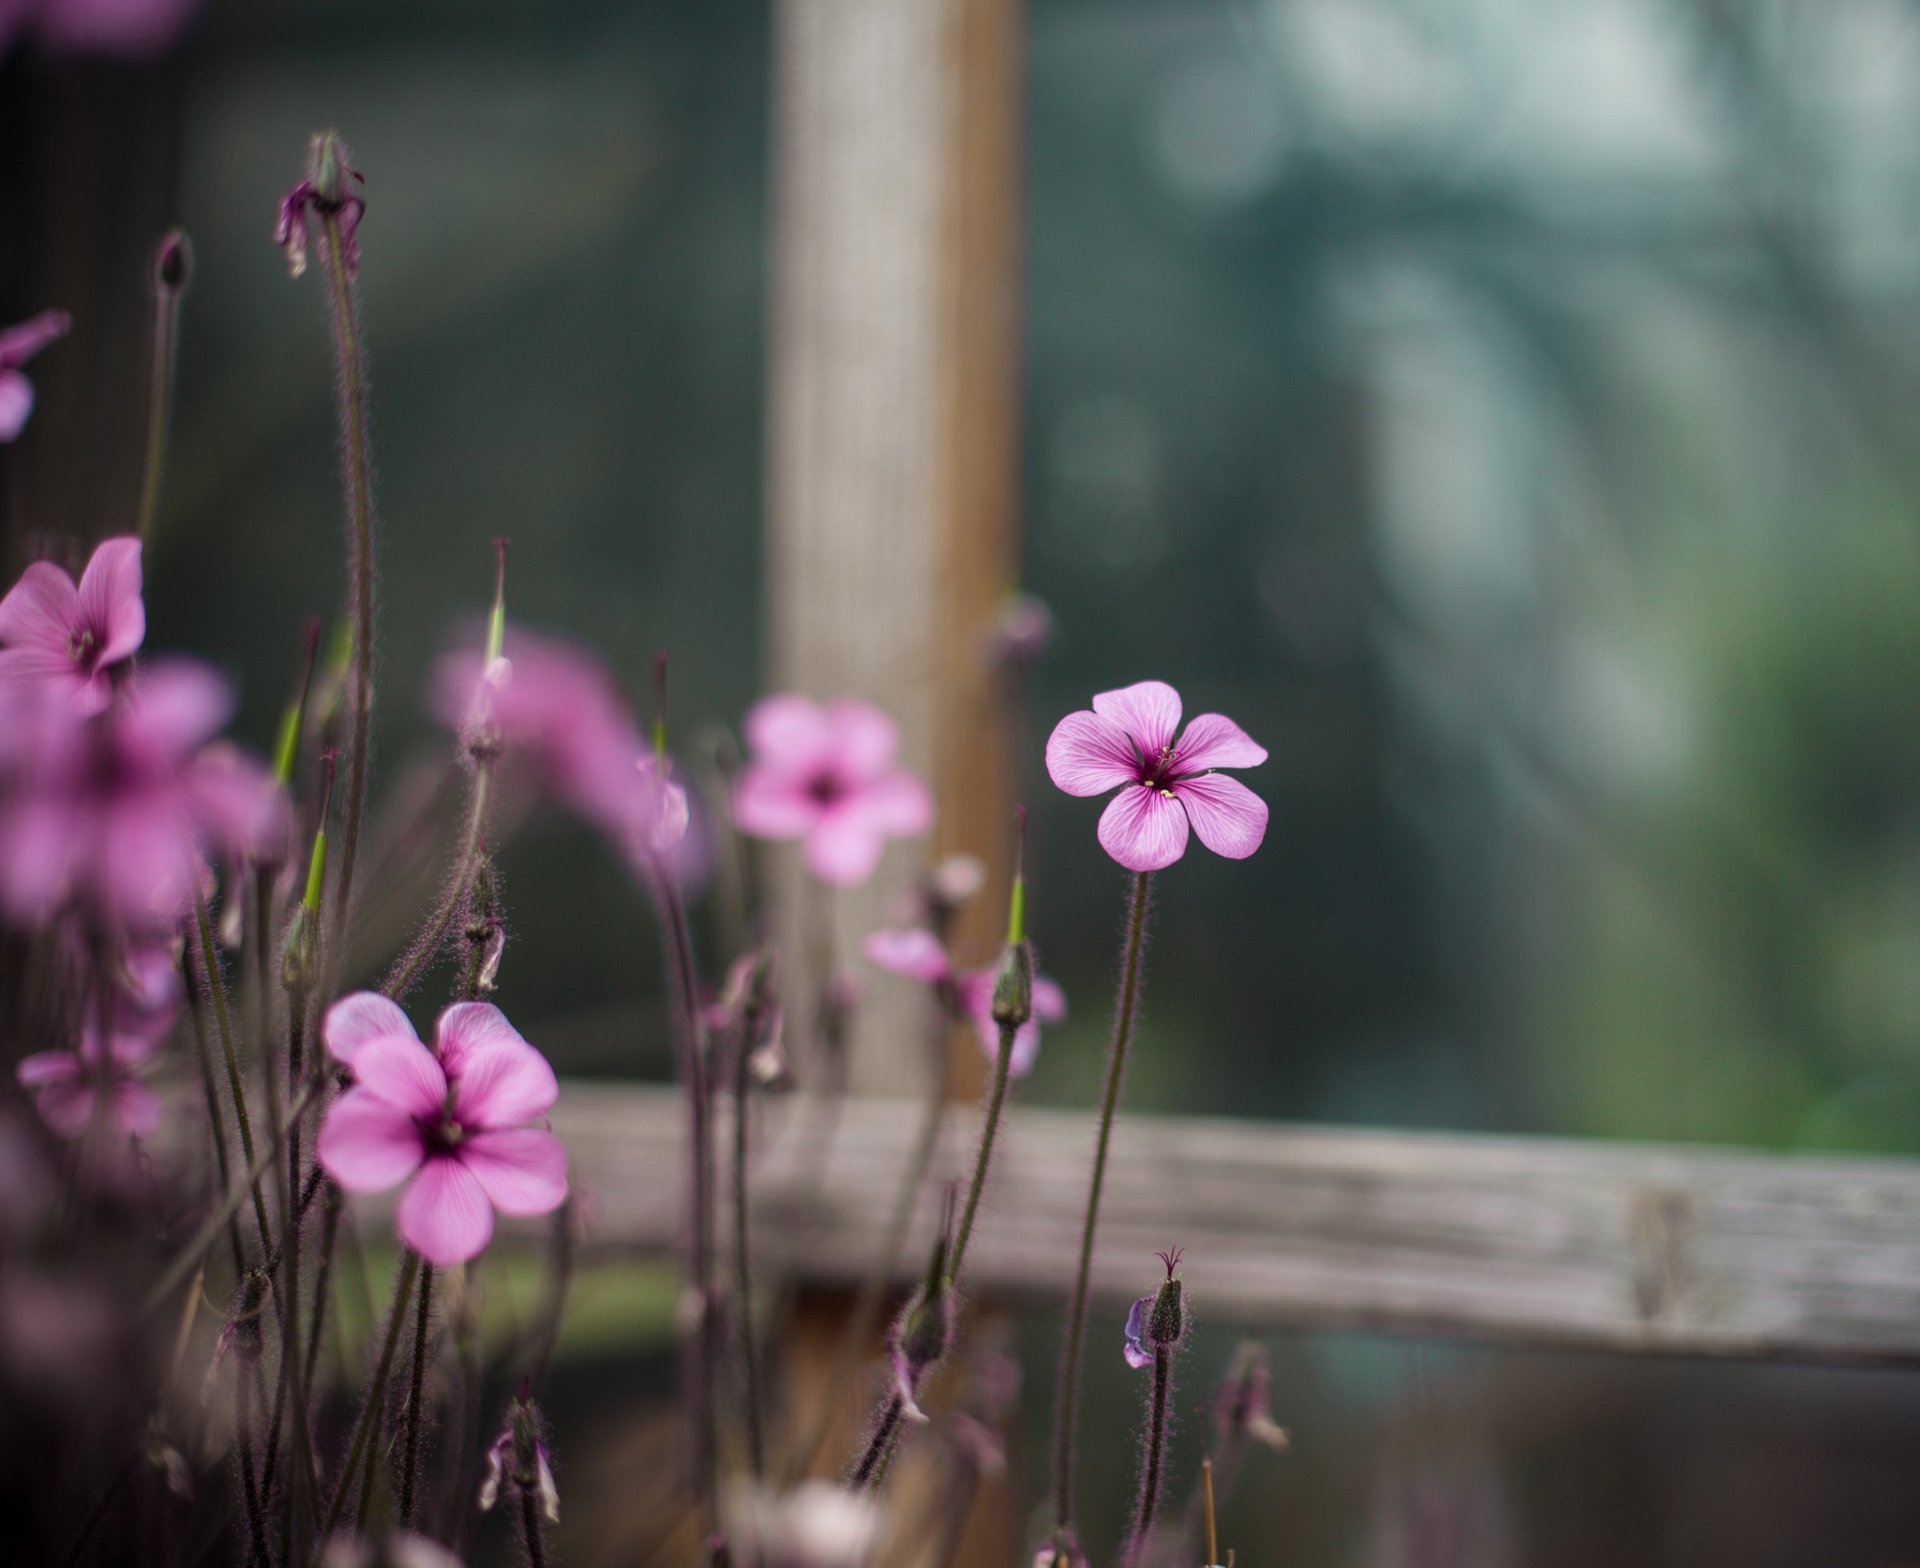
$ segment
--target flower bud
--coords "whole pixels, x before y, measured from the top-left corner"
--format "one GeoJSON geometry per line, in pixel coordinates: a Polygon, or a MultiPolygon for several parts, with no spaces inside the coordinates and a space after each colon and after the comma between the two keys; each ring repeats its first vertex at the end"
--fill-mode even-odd
{"type": "Polygon", "coordinates": [[[1140,1370],[1154,1363],[1157,1352],[1174,1348],[1184,1336],[1186,1329],[1182,1281],[1175,1275],[1183,1250],[1176,1248],[1170,1252],[1156,1253],[1166,1267],[1166,1278],[1155,1295],[1138,1298],[1130,1309],[1125,1328],[1125,1358],[1130,1366],[1140,1370]]]}
{"type": "Polygon", "coordinates": [[[897,1393],[909,1418],[925,1420],[917,1401],[918,1392],[945,1357],[954,1335],[954,1294],[945,1278],[952,1222],[952,1193],[949,1189],[945,1219],[932,1249],[926,1278],[888,1333],[889,1359],[897,1393]]]}
{"type": "Polygon", "coordinates": [[[990,1017],[1002,1028],[1017,1028],[1029,1021],[1033,1015],[1034,962],[1031,944],[1023,939],[1010,944],[1004,951],[995,974],[990,1017]]]}
{"type": "Polygon", "coordinates": [[[336,208],[353,194],[349,182],[361,178],[353,168],[346,144],[336,131],[330,129],[313,135],[310,139],[308,173],[316,199],[323,209],[336,208]]]}
{"type": "Polygon", "coordinates": [[[159,296],[176,298],[183,294],[191,281],[194,262],[192,244],[184,230],[175,227],[165,235],[156,250],[153,268],[153,285],[159,296]]]}

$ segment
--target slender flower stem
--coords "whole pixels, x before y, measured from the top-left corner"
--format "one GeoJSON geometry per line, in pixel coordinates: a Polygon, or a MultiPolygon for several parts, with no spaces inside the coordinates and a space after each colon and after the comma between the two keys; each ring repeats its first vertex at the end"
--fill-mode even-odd
{"type": "Polygon", "coordinates": [[[669,869],[661,867],[653,879],[667,941],[668,965],[687,1110],[691,1167],[689,1175],[690,1273],[699,1313],[694,1342],[688,1349],[685,1371],[690,1409],[690,1458],[692,1487],[705,1503],[709,1529],[717,1522],[715,1443],[715,1396],[716,1328],[712,1289],[712,1188],[711,1115],[696,976],[683,905],[669,869]]]}
{"type": "Polygon", "coordinates": [[[1135,1019],[1152,873],[1137,872],[1133,882],[1121,980],[1099,1122],[1094,1163],[1082,1233],[1075,1290],[1070,1308],[1058,1395],[1052,1460],[1055,1525],[1063,1529],[1071,1524],[1074,1447],[1078,1388],[1091,1264],[1112,1127],[1135,1019]]]}
{"type": "MultiPolygon", "coordinates": [[[[230,1189],[230,1161],[225,1126],[225,1114],[219,1099],[210,1049],[207,1040],[202,1001],[196,987],[188,986],[187,990],[189,1018],[213,1136],[217,1173],[221,1192],[230,1189]]],[[[246,1270],[244,1251],[237,1219],[230,1216],[226,1225],[231,1244],[236,1283],[246,1270]]]]}
{"type": "Polygon", "coordinates": [[[749,1225],[749,1195],[747,1147],[749,1124],[749,1060],[758,1024],[757,1009],[752,1009],[740,1035],[735,1053],[734,1074],[733,1170],[735,1306],[744,1372],[745,1420],[750,1471],[756,1482],[764,1473],[764,1461],[758,1359],[752,1315],[752,1290],[749,1225]]]}
{"type": "MultiPolygon", "coordinates": [[[[379,1418],[401,1328],[421,1261],[419,1255],[409,1249],[405,1253],[381,1353],[370,1387],[359,1412],[341,1475],[320,1534],[321,1540],[331,1539],[356,1472],[379,1418]]],[[[355,1524],[363,1523],[370,1492],[370,1484],[363,1490],[355,1524]]],[[[367,1456],[367,1473],[370,1478],[374,1467],[371,1456],[367,1456]]]]}
{"type": "Polygon", "coordinates": [[[1153,1379],[1150,1401],[1147,1443],[1144,1456],[1140,1495],[1133,1534],[1124,1560],[1137,1560],[1144,1553],[1156,1513],[1160,1493],[1171,1377],[1172,1346],[1156,1343],[1154,1350],[1153,1379]]]}
{"type": "Polygon", "coordinates": [[[156,263],[153,347],[145,452],[135,531],[143,545],[150,540],[158,506],[170,428],[178,344],[178,325],[186,275],[179,262],[187,253],[185,235],[176,231],[165,239],[156,263]]]}
{"type": "Polygon", "coordinates": [[[983,1115],[981,1135],[974,1171],[949,1261],[947,1278],[949,1285],[957,1283],[991,1160],[997,1127],[1003,1110],[1010,1072],[1010,1066],[1018,1025],[1002,1024],[999,1028],[999,1045],[988,1097],[983,1115]]]}
{"type": "Polygon", "coordinates": [[[302,1372],[303,1394],[309,1400],[316,1373],[326,1311],[330,1300],[332,1271],[343,1201],[340,1189],[329,1179],[324,1184],[322,1230],[315,1286],[314,1310],[302,1372]]]}
{"type": "Polygon", "coordinates": [[[521,1515],[530,1568],[545,1568],[546,1561],[535,1499],[532,1489],[521,1488],[521,1515]]]}
{"type": "Polygon", "coordinates": [[[249,1562],[257,1561],[265,1568],[271,1563],[264,1531],[259,1490],[255,1472],[251,1420],[251,1403],[249,1399],[250,1365],[243,1356],[237,1359],[235,1382],[235,1431],[242,1476],[242,1499],[248,1538],[249,1562]]]}
{"type": "Polygon", "coordinates": [[[903,1416],[905,1402],[897,1392],[889,1398],[866,1446],[849,1479],[850,1486],[856,1493],[876,1484],[891,1450],[903,1416]]]}
{"type": "Polygon", "coordinates": [[[485,831],[493,771],[490,759],[476,763],[467,816],[453,874],[440,899],[412,943],[383,981],[380,993],[394,1000],[403,998],[440,949],[455,918],[466,909],[476,877],[484,858],[485,831]]]}
{"type": "Polygon", "coordinates": [[[347,787],[332,910],[319,993],[322,1004],[330,997],[342,954],[352,892],[358,840],[364,814],[370,758],[375,650],[374,579],[374,516],[367,429],[366,390],[357,312],[339,213],[325,213],[320,251],[328,286],[329,317],[338,366],[339,417],[348,525],[348,555],[354,647],[351,735],[347,761],[347,787]]]}
{"type": "Polygon", "coordinates": [[[424,1264],[421,1268],[406,1420],[399,1517],[402,1528],[412,1527],[416,1466],[422,1406],[427,1345],[430,1323],[433,1269],[431,1264],[424,1264]]]}

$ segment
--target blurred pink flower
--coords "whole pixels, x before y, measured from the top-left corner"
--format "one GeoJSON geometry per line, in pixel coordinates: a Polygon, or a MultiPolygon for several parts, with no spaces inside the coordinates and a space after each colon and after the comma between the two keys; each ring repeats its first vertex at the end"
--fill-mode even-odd
{"type": "Polygon", "coordinates": [[[108,1124],[123,1137],[151,1138],[161,1119],[161,1106],[151,1090],[134,1076],[134,1070],[153,1056],[156,1048],[148,1039],[133,1034],[114,1034],[103,1051],[97,1029],[83,1028],[79,1051],[48,1051],[27,1056],[17,1066],[18,1081],[34,1095],[36,1108],[48,1126],[66,1137],[82,1135],[92,1122],[98,1097],[106,1095],[108,1124]]]}
{"type": "Polygon", "coordinates": [[[0,0],[0,49],[4,49],[15,33],[32,28],[47,47],[64,51],[133,56],[156,54],[172,44],[198,9],[202,0],[0,0]]]}
{"type": "Polygon", "coordinates": [[[87,715],[104,710],[112,696],[112,671],[140,647],[145,633],[140,541],[129,536],[107,539],[96,548],[77,586],[62,568],[44,561],[31,564],[0,604],[0,688],[45,684],[87,715]]]}
{"type": "Polygon", "coordinates": [[[472,1002],[450,1006],[437,1021],[435,1051],[427,1050],[398,1006],[372,993],[356,993],[333,1005],[322,1028],[328,1047],[349,1069],[356,1083],[331,1109],[319,1137],[316,1155],[328,1174],[349,1192],[373,1194],[407,1183],[395,1213],[399,1237],[429,1262],[442,1267],[469,1260],[485,1249],[494,1230],[494,1210],[518,1217],[548,1213],[560,1205],[568,1191],[565,1150],[553,1133],[528,1124],[545,1115],[558,1097],[557,1083],[547,1062],[492,1004],[472,1002]]]}
{"type": "MultiPolygon", "coordinates": [[[[71,330],[71,316],[64,311],[48,310],[10,329],[0,331],[0,442],[11,442],[19,436],[33,409],[35,398],[33,385],[20,369],[43,349],[71,330]]],[[[5,48],[7,24],[5,0],[0,0],[0,49],[5,48]]]]}
{"type": "MultiPolygon", "coordinates": [[[[955,1018],[971,1022],[989,1062],[998,1057],[999,1029],[991,1014],[996,965],[969,971],[957,970],[945,948],[931,933],[920,929],[882,929],[869,934],[863,947],[869,960],[883,969],[930,985],[955,1018]]],[[[1050,978],[1035,976],[1032,994],[1032,1017],[1017,1029],[1008,1071],[1012,1077],[1026,1076],[1037,1058],[1043,1024],[1063,1023],[1067,1009],[1063,989],[1050,978]]]]}
{"type": "Polygon", "coordinates": [[[919,776],[894,766],[899,736],[892,719],[866,703],[844,698],[824,708],[797,694],[765,698],[750,711],[744,727],[752,758],[738,779],[733,800],[736,823],[745,834],[776,840],[804,839],[806,863],[816,876],[839,887],[862,884],[874,873],[886,839],[923,834],[933,822],[934,807],[930,792],[919,776]]]}
{"type": "Polygon", "coordinates": [[[1176,741],[1182,710],[1180,695],[1165,682],[1148,681],[1094,696],[1092,710],[1068,714],[1054,729],[1046,749],[1047,768],[1055,784],[1067,794],[1085,797],[1121,789],[1100,817],[1098,840],[1114,860],[1138,873],[1161,869],[1178,861],[1186,850],[1189,824],[1208,848],[1227,858],[1246,859],[1261,845],[1267,825],[1269,808],[1246,787],[1211,770],[1250,767],[1264,762],[1269,754],[1226,717],[1209,713],[1195,717],[1176,741]]]}
{"type": "Polygon", "coordinates": [[[242,843],[257,827],[256,801],[209,780],[196,755],[231,710],[228,685],[209,668],[186,660],[150,664],[102,713],[84,721],[44,693],[0,692],[0,908],[19,923],[39,923],[73,900],[84,904],[116,929],[133,934],[156,932],[171,923],[196,890],[198,848],[242,843]]]}

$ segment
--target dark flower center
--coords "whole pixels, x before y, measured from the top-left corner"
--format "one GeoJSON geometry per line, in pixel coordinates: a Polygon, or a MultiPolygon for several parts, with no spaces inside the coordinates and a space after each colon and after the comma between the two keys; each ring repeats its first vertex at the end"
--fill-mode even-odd
{"type": "Polygon", "coordinates": [[[449,1108],[436,1120],[421,1118],[418,1124],[429,1155],[445,1155],[454,1152],[467,1138],[468,1130],[457,1121],[449,1108]]]}
{"type": "Polygon", "coordinates": [[[846,794],[845,786],[835,774],[823,772],[814,776],[806,786],[807,795],[817,804],[823,807],[832,806],[846,794]]]}
{"type": "Polygon", "coordinates": [[[73,632],[69,639],[69,656],[75,663],[84,665],[90,663],[101,640],[92,628],[83,628],[73,632]]]}
{"type": "Polygon", "coordinates": [[[1180,777],[1174,766],[1174,746],[1170,743],[1159,749],[1158,753],[1150,759],[1142,757],[1140,767],[1140,783],[1151,788],[1164,789],[1180,777]]]}

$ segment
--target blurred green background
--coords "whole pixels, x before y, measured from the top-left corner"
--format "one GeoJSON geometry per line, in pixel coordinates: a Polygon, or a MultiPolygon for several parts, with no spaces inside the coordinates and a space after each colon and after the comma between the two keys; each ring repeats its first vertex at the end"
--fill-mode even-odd
{"type": "MultiPolygon", "coordinates": [[[[1908,1],[1520,0],[1034,0],[1029,32],[1025,460],[1026,581],[1058,617],[1027,748],[1094,690],[1158,675],[1267,743],[1268,844],[1243,866],[1196,852],[1162,883],[1132,1108],[1897,1153],[1920,1150],[1920,470],[1908,432],[1920,410],[1920,8],[1908,1]]],[[[144,381],[142,248],[174,219],[195,238],[172,482],[150,568],[151,645],[215,657],[244,680],[240,735],[267,741],[309,617],[341,594],[329,355],[315,280],[290,283],[268,234],[312,128],[337,124],[368,174],[364,286],[383,520],[382,781],[443,747],[417,702],[428,659],[488,596],[492,536],[512,536],[512,612],[599,646],[634,687],[656,647],[672,651],[679,714],[733,724],[758,692],[772,23],[763,4],[494,0],[215,4],[170,59],[140,66],[19,51],[0,67],[0,319],[66,304],[77,330],[33,367],[43,400],[25,443],[2,456],[14,559],[36,529],[119,532],[132,502],[144,381]]],[[[1234,1516],[1242,1558],[1299,1563],[1919,1563],[1920,1401],[1904,1376],[1678,1366],[1282,1335],[1275,1390],[1297,1450],[1256,1470],[1234,1516]],[[1405,1545],[1409,1487],[1467,1522],[1405,1545]]],[[[565,1072],[667,1073],[655,958],[643,904],[587,834],[556,818],[533,823],[502,866],[514,937],[501,999],[565,1072]]],[[[1082,1106],[1095,1097],[1123,880],[1093,843],[1094,812],[1034,778],[1032,921],[1075,1014],[1045,1049],[1032,1096],[1082,1106]]],[[[1089,1517],[1118,1517],[1130,1451],[1120,1437],[1090,1458],[1089,1517]]],[[[1097,1358],[1086,1429],[1126,1431],[1137,1389],[1097,1358]]],[[[1053,1328],[1030,1325],[1028,1459],[1044,1444],[1053,1328]]],[[[1202,1330],[1186,1376],[1198,1390],[1232,1352],[1190,1259],[1202,1330]]],[[[616,1419],[606,1379],[580,1392],[582,1421],[616,1419]]]]}

